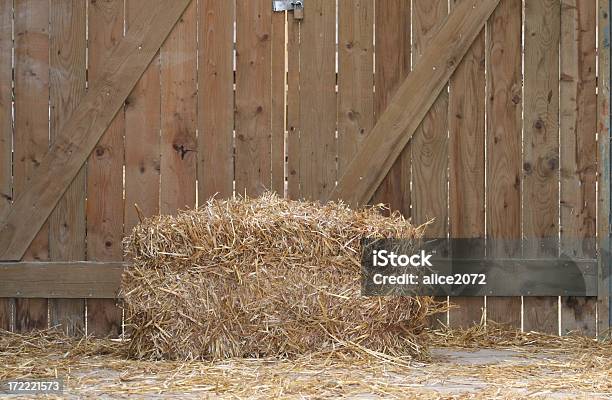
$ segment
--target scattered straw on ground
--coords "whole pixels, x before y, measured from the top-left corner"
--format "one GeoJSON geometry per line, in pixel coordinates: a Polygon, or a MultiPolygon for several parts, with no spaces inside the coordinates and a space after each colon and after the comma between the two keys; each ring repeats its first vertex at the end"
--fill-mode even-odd
{"type": "Polygon", "coordinates": [[[489,399],[556,398],[603,399],[612,397],[612,344],[578,336],[559,337],[507,330],[498,325],[462,330],[425,332],[425,336],[435,351],[428,362],[402,361],[373,355],[338,352],[317,353],[292,359],[263,358],[259,359],[234,358],[220,361],[138,361],[127,358],[127,343],[92,338],[70,339],[53,330],[23,335],[0,331],[0,379],[63,377],[66,383],[66,396],[76,398],[97,398],[102,394],[117,398],[166,396],[176,398],[396,398],[433,399],[489,399]],[[476,363],[461,361],[461,354],[473,354],[482,360],[476,363]],[[493,349],[490,354],[498,354],[495,360],[487,360],[483,349],[493,349]]]}
{"type": "Polygon", "coordinates": [[[219,359],[238,356],[259,357],[264,356],[303,355],[311,351],[332,350],[338,347],[351,351],[357,349],[401,357],[419,357],[423,350],[418,338],[430,314],[440,310],[430,297],[361,297],[361,241],[365,238],[402,238],[408,247],[416,247],[425,228],[415,228],[398,213],[383,216],[381,207],[370,207],[355,211],[341,203],[321,203],[287,200],[268,193],[257,198],[211,199],[200,209],[181,211],[177,216],[158,216],[147,219],[137,226],[126,240],[126,248],[133,261],[125,273],[122,286],[128,321],[132,329],[130,356],[141,359],[219,359]]]}
{"type": "Polygon", "coordinates": [[[510,329],[495,323],[484,325],[478,325],[468,329],[459,329],[428,332],[428,342],[431,347],[458,348],[468,349],[501,348],[521,352],[524,358],[529,358],[533,361],[524,365],[510,367],[505,364],[484,365],[468,370],[457,370],[455,375],[467,377],[484,375],[488,377],[487,381],[502,385],[511,380],[518,382],[525,380],[517,385],[526,389],[533,387],[552,392],[568,390],[585,391],[592,393],[607,394],[604,398],[612,398],[612,344],[610,339],[598,341],[594,339],[576,334],[556,336],[535,332],[522,332],[510,329]]]}

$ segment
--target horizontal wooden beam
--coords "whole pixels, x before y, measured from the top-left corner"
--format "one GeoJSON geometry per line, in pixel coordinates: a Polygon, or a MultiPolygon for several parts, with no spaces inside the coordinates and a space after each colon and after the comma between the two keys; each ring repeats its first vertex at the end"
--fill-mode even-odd
{"type": "MultiPolygon", "coordinates": [[[[533,259],[452,259],[436,259],[434,263],[436,271],[440,273],[452,273],[456,272],[479,273],[486,272],[488,277],[486,286],[470,288],[456,287],[429,293],[433,295],[490,296],[598,296],[597,260],[533,259]]],[[[0,264],[0,297],[51,298],[118,298],[122,273],[127,264],[120,262],[10,262],[0,264]]]]}
{"type": "Polygon", "coordinates": [[[37,168],[24,185],[25,190],[18,196],[11,207],[5,207],[0,214],[0,222],[3,226],[0,231],[0,260],[20,260],[28,247],[92,151],[131,91],[188,5],[191,0],[181,0],[165,1],[155,0],[142,9],[131,24],[127,35],[121,39],[115,49],[105,61],[103,69],[71,115],[65,118],[66,123],[59,128],[57,136],[37,168]]]}
{"type": "Polygon", "coordinates": [[[354,207],[368,203],[393,164],[418,127],[468,50],[499,2],[499,0],[464,0],[456,6],[438,31],[430,41],[428,47],[414,68],[401,85],[374,127],[362,141],[356,154],[348,166],[346,171],[330,195],[330,199],[341,199],[354,207]]]}
{"type": "Polygon", "coordinates": [[[11,263],[0,263],[0,297],[51,298],[116,298],[119,291],[122,273],[125,266],[122,262],[13,262],[11,263]]]}

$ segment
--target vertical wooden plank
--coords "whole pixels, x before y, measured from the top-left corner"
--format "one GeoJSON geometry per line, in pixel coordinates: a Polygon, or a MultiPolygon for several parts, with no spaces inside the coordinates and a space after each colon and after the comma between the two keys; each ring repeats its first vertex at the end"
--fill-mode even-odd
{"type": "Polygon", "coordinates": [[[285,27],[286,23],[286,13],[280,12],[274,12],[272,15],[271,69],[271,106],[272,120],[271,157],[271,170],[272,178],[271,189],[275,191],[279,196],[283,197],[285,193],[285,128],[286,110],[285,99],[286,77],[286,59],[285,55],[286,47],[286,31],[285,27]]]}
{"type": "MultiPolygon", "coordinates": [[[[411,68],[411,2],[406,0],[375,1],[376,10],[375,15],[375,82],[374,107],[375,119],[383,113],[399,85],[408,74],[411,68]]],[[[371,202],[388,204],[391,210],[399,210],[406,218],[410,217],[410,191],[411,171],[410,144],[400,154],[374,195],[371,202]]]]}
{"type": "MultiPolygon", "coordinates": [[[[412,155],[413,185],[413,220],[417,225],[435,219],[426,232],[428,236],[441,238],[447,235],[447,192],[448,140],[448,94],[445,89],[436,101],[409,143],[412,155]]],[[[413,12],[413,64],[417,64],[421,56],[427,47],[428,39],[444,20],[449,11],[447,1],[435,0],[428,2],[415,2],[413,12]]]]}
{"type": "MultiPolygon", "coordinates": [[[[12,40],[13,6],[12,1],[2,1],[0,5],[0,212],[6,207],[10,207],[12,196],[12,146],[13,134],[12,111],[13,80],[12,71],[12,58],[13,44],[12,40]]],[[[13,325],[12,317],[13,299],[0,298],[0,329],[11,330],[13,325]]]]}
{"type": "Polygon", "coordinates": [[[236,7],[236,109],[235,176],[236,194],[255,196],[271,187],[271,47],[272,9],[268,0],[237,0],[236,7]]]}
{"type": "Polygon", "coordinates": [[[197,5],[197,4],[192,0],[161,48],[161,203],[160,212],[171,215],[181,208],[195,206],[196,193],[196,103],[197,99],[196,80],[197,5]]]}
{"type": "MultiPolygon", "coordinates": [[[[596,2],[585,0],[563,0],[561,14],[560,75],[560,114],[561,206],[561,253],[571,257],[592,259],[596,258],[596,134],[597,127],[596,66],[596,2]]],[[[585,335],[594,336],[596,332],[596,298],[561,297],[561,332],[578,331],[585,335]]]]}
{"type": "MultiPolygon", "coordinates": [[[[487,81],[486,85],[487,111],[487,175],[486,179],[487,215],[487,257],[521,257],[521,202],[522,146],[521,142],[522,86],[522,73],[521,69],[522,57],[522,7],[521,0],[502,0],[488,21],[486,29],[487,39],[487,81]]],[[[519,328],[521,327],[521,297],[487,297],[486,302],[487,319],[519,328]]]]}
{"type": "MultiPolygon", "coordinates": [[[[469,257],[483,257],[485,253],[484,245],[485,223],[485,67],[485,27],[481,31],[457,68],[449,83],[449,183],[450,233],[451,239],[461,239],[451,242],[457,245],[451,248],[452,258],[469,257]]],[[[449,310],[449,323],[451,327],[468,327],[481,322],[484,305],[484,297],[455,297],[450,300],[460,308],[449,310]]],[[[460,1],[454,0],[451,4],[451,8],[460,1]]]]}
{"type": "MultiPolygon", "coordinates": [[[[426,235],[431,238],[446,238],[448,231],[448,182],[447,178],[448,158],[448,92],[444,89],[434,103],[408,145],[411,152],[413,189],[411,194],[412,202],[412,221],[416,224],[422,224],[433,219],[432,223],[427,227],[426,235]]],[[[419,1],[413,3],[413,65],[417,64],[421,56],[427,47],[428,41],[431,36],[445,19],[448,13],[448,1],[434,0],[429,2],[419,1]]],[[[443,323],[447,323],[447,316],[440,314],[433,317],[443,323]]],[[[444,297],[436,300],[445,301],[444,297]]]]}
{"type": "MultiPolygon", "coordinates": [[[[77,106],[79,99],[85,92],[86,70],[86,3],[67,0],[51,0],[50,5],[50,93],[50,139],[53,140],[59,128],[69,117],[72,110],[77,106]]],[[[50,256],[52,260],[84,260],[86,253],[85,191],[86,187],[86,170],[83,166],[73,181],[49,218],[50,226],[50,256]]],[[[51,326],[61,325],[63,330],[71,335],[85,333],[85,301],[81,299],[52,299],[50,303],[51,326]]]]}
{"type": "Polygon", "coordinates": [[[199,41],[200,45],[199,59],[198,122],[199,126],[198,143],[198,197],[200,205],[208,198],[216,194],[223,198],[231,197],[233,192],[233,140],[234,118],[233,60],[234,40],[235,1],[220,2],[215,0],[203,0],[200,5],[199,41]]]}
{"type": "Polygon", "coordinates": [[[373,2],[365,0],[339,0],[338,7],[339,12],[338,19],[338,130],[338,175],[341,176],[360,145],[362,139],[371,129],[374,123],[373,94],[373,27],[374,13],[373,2]]]}
{"type": "Polygon", "coordinates": [[[611,255],[610,238],[612,234],[611,223],[611,210],[612,206],[610,194],[611,185],[610,174],[610,147],[611,143],[610,120],[610,3],[604,0],[599,2],[598,19],[598,92],[597,105],[598,157],[598,213],[597,217],[598,241],[598,273],[599,279],[597,313],[597,332],[600,339],[609,334],[609,330],[612,326],[612,318],[611,313],[612,309],[611,284],[611,255]]]}
{"type": "MultiPolygon", "coordinates": [[[[560,0],[527,0],[525,4],[525,78],[524,147],[523,238],[523,254],[527,257],[558,257],[559,180],[559,51],[560,29],[560,0]]],[[[524,329],[528,331],[535,330],[554,334],[558,332],[558,297],[524,297],[524,329]]]]}
{"type": "Polygon", "coordinates": [[[300,74],[299,78],[300,96],[299,112],[300,124],[300,167],[299,174],[301,197],[314,200],[324,200],[333,188],[337,179],[336,162],[336,113],[337,105],[335,87],[336,82],[335,71],[335,42],[336,6],[334,1],[320,0],[310,0],[306,9],[304,19],[300,24],[300,74]]]}
{"type": "MultiPolygon", "coordinates": [[[[158,53],[147,68],[127,99],[125,107],[125,177],[124,230],[128,234],[139,221],[138,212],[135,203],[145,216],[159,214],[160,162],[160,62],[158,53]]],[[[129,31],[131,22],[136,18],[142,8],[151,5],[150,0],[128,0],[125,4],[125,19],[126,31],[129,31]]]]}
{"type": "MultiPolygon", "coordinates": [[[[49,3],[30,0],[15,0],[15,116],[13,196],[17,196],[20,191],[24,189],[27,177],[34,173],[49,145],[49,123],[48,119],[49,91],[49,3]]],[[[46,328],[48,324],[47,299],[15,299],[15,331],[24,331],[46,328]]],[[[23,259],[40,261],[49,259],[49,224],[45,223],[29,248],[23,259]]]]}
{"type": "Polygon", "coordinates": [[[301,22],[288,16],[287,21],[287,197],[293,199],[300,199],[300,184],[299,180],[301,175],[300,161],[300,89],[299,85],[300,73],[300,30],[301,22]]]}
{"type": "MultiPolygon", "coordinates": [[[[123,229],[123,166],[124,154],[123,139],[125,122],[123,110],[120,110],[103,135],[87,161],[87,259],[94,261],[119,261],[123,259],[122,243],[123,229]]],[[[89,69],[88,80],[95,83],[106,60],[118,42],[122,40],[124,24],[124,0],[101,1],[90,0],[88,11],[89,43],[88,58],[89,69]]],[[[109,336],[117,337],[121,332],[122,312],[113,299],[87,299],[87,332],[100,337],[109,336]]]]}
{"type": "Polygon", "coordinates": [[[12,37],[13,8],[11,1],[4,1],[0,3],[0,210],[10,206],[12,198],[12,138],[13,134],[12,111],[12,99],[13,91],[12,84],[13,80],[12,71],[12,52],[13,48],[12,37]]]}
{"type": "MultiPolygon", "coordinates": [[[[160,55],[159,51],[149,65],[126,100],[124,111],[124,124],[125,136],[124,140],[125,166],[125,172],[124,231],[128,235],[139,222],[140,218],[160,214],[160,145],[161,109],[160,55]]],[[[152,6],[152,0],[125,0],[125,31],[129,31],[132,23],[145,6],[152,6]]],[[[129,327],[124,327],[123,335],[129,334],[129,327]]]]}

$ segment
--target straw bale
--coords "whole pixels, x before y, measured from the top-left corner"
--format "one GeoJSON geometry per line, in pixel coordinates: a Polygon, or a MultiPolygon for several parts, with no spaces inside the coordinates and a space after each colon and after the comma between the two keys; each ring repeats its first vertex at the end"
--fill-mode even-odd
{"type": "Polygon", "coordinates": [[[128,256],[134,261],[123,276],[122,288],[128,324],[131,330],[129,354],[135,358],[184,360],[241,357],[289,356],[340,348],[406,357],[417,356],[423,351],[418,336],[431,313],[438,311],[436,303],[429,297],[361,297],[361,238],[402,238],[416,246],[423,233],[423,227],[415,228],[398,213],[384,216],[380,205],[355,211],[343,204],[331,202],[326,204],[282,199],[269,192],[258,198],[212,199],[198,209],[182,211],[175,216],[156,216],[145,220],[135,228],[125,242],[128,256]]]}

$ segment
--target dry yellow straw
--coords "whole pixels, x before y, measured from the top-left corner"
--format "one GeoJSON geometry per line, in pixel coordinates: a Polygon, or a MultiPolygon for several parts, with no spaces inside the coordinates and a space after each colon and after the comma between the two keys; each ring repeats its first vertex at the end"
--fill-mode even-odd
{"type": "Polygon", "coordinates": [[[431,361],[400,363],[363,353],[328,352],[314,353],[290,359],[265,358],[255,359],[236,358],[212,362],[208,361],[143,361],[128,359],[126,342],[89,338],[69,338],[59,332],[51,330],[21,334],[0,331],[0,381],[11,379],[60,377],[64,379],[67,394],[80,398],[97,398],[102,394],[115,398],[154,396],[158,394],[172,395],[176,398],[288,398],[292,399],[315,398],[484,399],[536,399],[551,398],[604,399],[612,397],[612,344],[578,336],[559,337],[509,330],[501,326],[490,324],[465,330],[424,331],[420,337],[432,346],[483,348],[511,350],[512,357],[482,364],[464,364],[445,356],[435,356],[431,361]]]}
{"type": "Polygon", "coordinates": [[[131,329],[130,355],[136,358],[153,359],[220,359],[230,357],[257,357],[295,355],[340,348],[349,352],[361,349],[396,357],[415,357],[423,351],[417,337],[425,326],[428,315],[440,310],[430,297],[361,297],[361,238],[401,238],[416,245],[423,232],[423,227],[415,228],[398,213],[385,217],[380,206],[355,211],[340,203],[321,204],[283,199],[268,193],[258,198],[240,198],[228,200],[211,200],[199,209],[180,212],[177,216],[159,216],[147,219],[137,226],[126,240],[126,246],[133,263],[124,276],[123,289],[128,319],[131,329]]]}

